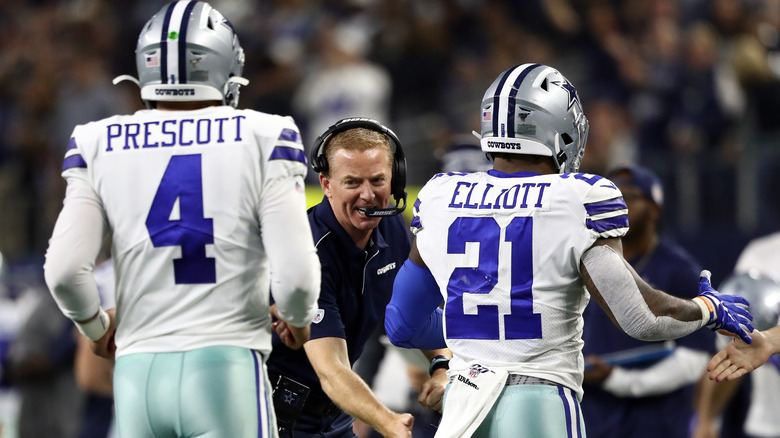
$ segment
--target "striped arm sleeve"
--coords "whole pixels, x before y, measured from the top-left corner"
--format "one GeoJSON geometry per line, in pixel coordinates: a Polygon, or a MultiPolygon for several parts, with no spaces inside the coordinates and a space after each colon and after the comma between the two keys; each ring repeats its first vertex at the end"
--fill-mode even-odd
{"type": "Polygon", "coordinates": [[[608,180],[602,178],[587,194],[583,203],[586,213],[585,226],[600,238],[606,238],[621,237],[625,235],[628,230],[629,225],[628,218],[628,209],[620,191],[617,187],[608,180]]]}
{"type": "Polygon", "coordinates": [[[297,129],[286,127],[281,130],[281,131],[274,147],[269,157],[269,161],[276,160],[285,160],[299,162],[307,166],[307,162],[300,134],[297,129]]]}
{"type": "Polygon", "coordinates": [[[66,171],[73,168],[87,168],[87,164],[83,157],[82,157],[80,149],[78,147],[75,137],[71,137],[63,161],[62,172],[66,171]]]}

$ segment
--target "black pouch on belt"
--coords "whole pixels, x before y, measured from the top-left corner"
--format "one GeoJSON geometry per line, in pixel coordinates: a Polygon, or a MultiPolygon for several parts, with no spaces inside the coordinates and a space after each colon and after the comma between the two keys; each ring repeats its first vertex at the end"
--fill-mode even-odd
{"type": "Polygon", "coordinates": [[[274,385],[273,394],[273,401],[277,420],[277,424],[281,432],[285,429],[291,431],[301,414],[305,403],[310,393],[310,388],[306,385],[284,376],[280,375],[276,376],[270,376],[274,385]]]}

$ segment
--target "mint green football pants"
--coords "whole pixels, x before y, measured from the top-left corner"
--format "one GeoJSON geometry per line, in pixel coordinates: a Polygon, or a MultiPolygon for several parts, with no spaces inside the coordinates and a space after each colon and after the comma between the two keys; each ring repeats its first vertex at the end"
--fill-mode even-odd
{"type": "Polygon", "coordinates": [[[586,434],[578,400],[574,392],[561,386],[541,385],[517,385],[505,387],[491,410],[475,432],[473,438],[533,437],[538,438],[585,438],[586,434]]]}
{"type": "Polygon", "coordinates": [[[130,354],[117,358],[114,375],[114,390],[117,432],[120,438],[175,438],[190,437],[213,438],[265,438],[277,436],[275,419],[271,399],[271,391],[262,354],[244,348],[225,346],[215,346],[184,352],[130,354]]]}

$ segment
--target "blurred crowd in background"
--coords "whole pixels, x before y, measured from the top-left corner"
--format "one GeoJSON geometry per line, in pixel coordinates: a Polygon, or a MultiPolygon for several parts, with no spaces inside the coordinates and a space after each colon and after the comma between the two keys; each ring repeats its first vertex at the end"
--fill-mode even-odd
{"type": "MultiPolygon", "coordinates": [[[[447,151],[478,144],[470,131],[479,129],[479,110],[483,91],[501,71],[518,64],[536,62],[557,67],[577,88],[591,127],[582,172],[604,174],[618,164],[639,163],[656,171],[664,182],[666,195],[662,234],[677,240],[713,272],[714,284],[730,273],[739,252],[750,238],[780,229],[780,127],[780,0],[211,0],[212,4],[233,22],[247,56],[244,74],[251,83],[242,89],[239,107],[293,116],[301,128],[306,146],[337,119],[349,116],[370,116],[390,126],[402,140],[408,161],[409,185],[421,185],[440,169],[447,151]]],[[[41,267],[46,246],[63,198],[65,184],[59,173],[73,125],[142,108],[138,89],[128,82],[112,86],[114,76],[135,73],[135,44],[142,25],[165,2],[157,0],[1,0],[0,5],[0,251],[4,257],[4,298],[17,298],[27,289],[43,289],[41,267]]],[[[8,353],[9,329],[0,338],[0,360],[8,353]]],[[[0,325],[14,325],[5,315],[0,325]]],[[[56,360],[67,363],[58,349],[56,360]]]]}

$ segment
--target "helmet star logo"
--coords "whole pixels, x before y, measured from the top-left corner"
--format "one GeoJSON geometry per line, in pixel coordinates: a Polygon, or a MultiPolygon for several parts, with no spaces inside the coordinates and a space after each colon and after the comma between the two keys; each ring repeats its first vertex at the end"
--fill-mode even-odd
{"type": "Polygon", "coordinates": [[[575,101],[578,101],[578,97],[576,89],[565,77],[563,81],[553,81],[552,84],[560,87],[567,92],[569,97],[568,102],[568,109],[572,107],[575,101]]]}

